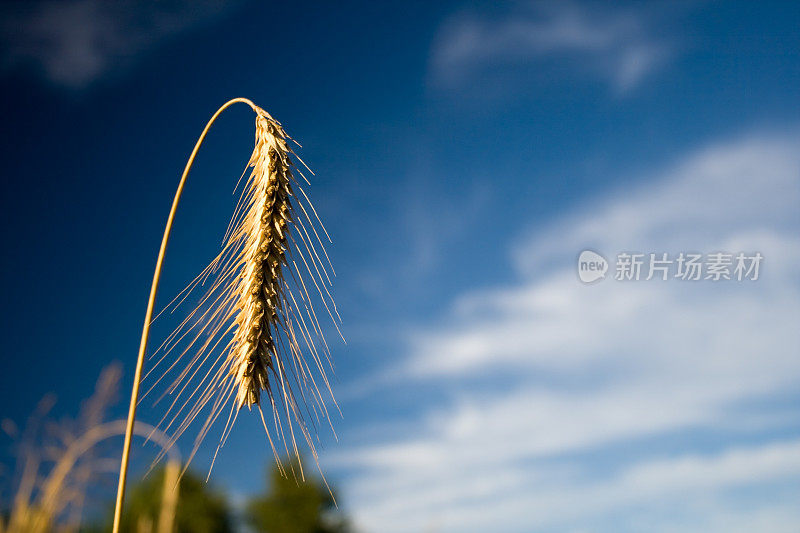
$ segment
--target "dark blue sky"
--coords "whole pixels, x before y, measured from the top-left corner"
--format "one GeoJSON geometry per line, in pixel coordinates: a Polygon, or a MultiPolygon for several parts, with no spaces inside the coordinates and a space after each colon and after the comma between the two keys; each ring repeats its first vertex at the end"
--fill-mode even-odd
{"type": "MultiPolygon", "coordinates": [[[[605,379],[563,374],[545,364],[521,375],[512,365],[490,379],[481,374],[395,380],[391,377],[433,339],[454,329],[477,332],[461,309],[489,294],[524,294],[527,282],[563,266],[559,255],[543,253],[526,262],[529,241],[558,243],[564,217],[617,198],[639,198],[652,183],[668,182],[705,149],[767,138],[795,148],[800,114],[800,8],[793,2],[733,2],[524,4],[403,2],[166,4],[159,7],[131,2],[112,7],[88,2],[4,4],[0,81],[2,93],[2,227],[4,244],[0,416],[22,421],[42,394],[54,390],[60,398],[58,413],[74,413],[103,366],[114,360],[124,363],[124,398],[128,393],[154,261],[177,180],[194,142],[213,111],[230,97],[247,96],[274,115],[302,145],[301,156],[316,172],[311,196],[335,242],[330,252],[338,273],[335,292],[349,345],[333,345],[345,415],[330,463],[333,477],[343,484],[345,506],[359,513],[363,507],[383,509],[383,501],[359,500],[374,463],[348,459],[402,447],[405,437],[436,434],[436,416],[451,417],[450,408],[502,390],[595,390],[605,379]]],[[[213,128],[191,174],[167,256],[159,301],[164,304],[215,255],[233,205],[232,189],[252,148],[253,116],[244,106],[230,109],[213,128]]],[[[219,482],[240,493],[255,489],[262,477],[235,457],[265,447],[255,425],[246,422],[217,468],[219,482]]],[[[710,449],[722,452],[741,441],[720,434],[705,440],[679,424],[675,444],[663,457],[710,449]]],[[[770,181],[765,172],[729,180],[731,190],[747,183],[771,199],[796,199],[794,182],[770,181]]],[[[613,242],[625,247],[673,241],[606,239],[612,232],[600,229],[578,238],[576,246],[613,242]]],[[[784,219],[755,219],[740,234],[798,227],[797,214],[784,219]]],[[[768,445],[776,435],[800,436],[796,421],[747,438],[768,445]]],[[[424,523],[450,531],[449,505],[459,509],[457,496],[442,501],[443,515],[424,523]]],[[[478,315],[492,323],[514,313],[493,300],[478,315]]],[[[358,515],[363,527],[382,529],[392,512],[358,515]]],[[[635,519],[609,504],[609,531],[635,519]]],[[[538,458],[532,447],[520,460],[546,463],[551,477],[561,464],[538,458]]],[[[710,222],[700,219],[678,242],[691,242],[710,222]]],[[[755,293],[759,302],[780,307],[771,294],[755,293]]],[[[502,497],[488,491],[486,499],[504,510],[502,497]]],[[[724,207],[728,188],[723,179],[717,192],[724,207]]],[[[695,200],[691,193],[675,204],[678,211],[695,200]]],[[[797,334],[784,329],[788,346],[796,346],[797,334]]],[[[796,359],[786,372],[797,379],[800,369],[796,359]]],[[[702,237],[695,248],[719,243],[702,237]]],[[[610,450],[600,463],[616,465],[610,450]]],[[[722,304],[713,293],[701,301],[722,304]]],[[[525,530],[518,519],[507,530],[525,530]]],[[[158,409],[142,413],[153,422],[158,409]]],[[[672,337],[689,338],[680,328],[672,337]]]]}

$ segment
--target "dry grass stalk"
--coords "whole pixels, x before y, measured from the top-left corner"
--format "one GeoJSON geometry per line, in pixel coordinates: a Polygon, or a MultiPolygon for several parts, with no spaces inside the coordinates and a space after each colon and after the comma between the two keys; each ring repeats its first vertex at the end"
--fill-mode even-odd
{"type": "Polygon", "coordinates": [[[317,455],[304,411],[311,416],[312,425],[330,418],[315,375],[324,383],[322,388],[331,393],[322,357],[330,368],[330,356],[306,281],[311,282],[337,328],[340,320],[329,291],[330,277],[320,256],[320,249],[334,273],[314,222],[322,225],[305,192],[292,174],[290,140],[279,123],[248,99],[238,97],[225,103],[212,116],[197,141],[181,177],[167,221],[157,259],[138,354],[121,463],[113,530],[118,533],[124,499],[129,455],[144,362],[160,276],[174,218],[189,171],[212,124],[224,110],[236,103],[246,103],[256,114],[256,143],[248,166],[253,168],[234,214],[221,252],[179,297],[178,306],[199,286],[209,283],[210,288],[194,310],[162,345],[163,353],[155,370],[174,349],[179,354],[167,369],[161,369],[153,387],[179,363],[188,352],[193,353],[165,394],[174,398],[159,426],[173,434],[173,444],[204,411],[207,415],[198,433],[187,465],[219,416],[231,406],[216,451],[223,445],[242,406],[257,406],[275,458],[280,467],[279,455],[261,407],[262,391],[267,393],[275,434],[288,454],[288,441],[299,460],[295,426],[301,431],[316,461],[317,455]]]}
{"type": "Polygon", "coordinates": [[[160,510],[158,518],[158,533],[172,533],[174,528],[177,506],[179,498],[181,465],[179,460],[172,459],[167,462],[164,472],[164,478],[163,493],[160,510]]]}
{"type": "MultiPolygon", "coordinates": [[[[123,435],[126,428],[126,421],[103,422],[107,410],[115,396],[120,373],[119,367],[111,365],[102,372],[93,395],[84,404],[79,418],[73,423],[66,421],[60,424],[48,423],[46,416],[54,401],[52,396],[45,397],[28,423],[23,435],[17,436],[16,426],[11,421],[4,421],[4,427],[11,436],[20,438],[19,447],[20,476],[12,501],[8,522],[4,524],[0,521],[0,533],[44,533],[52,531],[70,532],[79,531],[88,481],[99,472],[94,450],[101,441],[123,435]]],[[[174,512],[174,496],[176,485],[174,481],[168,491],[165,485],[162,514],[164,515],[162,532],[168,532],[174,512]]],[[[164,449],[168,442],[167,436],[149,425],[137,423],[133,431],[140,436],[148,436],[164,449]]],[[[180,459],[176,449],[171,449],[169,466],[172,470],[179,469],[180,459]]]]}
{"type": "Polygon", "coordinates": [[[160,356],[145,378],[152,380],[150,391],[169,373],[175,378],[162,397],[171,399],[160,427],[173,435],[173,443],[203,414],[190,460],[217,420],[225,416],[216,451],[224,444],[242,407],[258,409],[276,462],[284,452],[300,457],[296,432],[301,434],[316,461],[317,455],[312,432],[322,420],[330,424],[325,396],[334,398],[326,370],[331,368],[330,351],[314,304],[320,302],[338,330],[339,315],[329,289],[334,273],[321,234],[330,240],[301,184],[295,177],[293,169],[308,183],[306,176],[292,164],[296,157],[289,145],[292,141],[281,125],[260,107],[252,106],[256,114],[255,146],[247,166],[251,170],[225,236],[221,252],[168,307],[173,311],[201,286],[207,289],[196,306],[154,354],[160,356]],[[268,425],[261,403],[265,402],[272,421],[268,425]]]}

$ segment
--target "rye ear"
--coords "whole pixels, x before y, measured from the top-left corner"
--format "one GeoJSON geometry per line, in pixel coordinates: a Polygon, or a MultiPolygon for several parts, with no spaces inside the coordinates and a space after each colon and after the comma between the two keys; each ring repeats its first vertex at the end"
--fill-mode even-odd
{"type": "MultiPolygon", "coordinates": [[[[294,142],[275,119],[248,99],[238,98],[227,102],[214,114],[201,135],[186,165],[169,217],[158,259],[140,346],[128,425],[133,424],[143,361],[161,267],[175,212],[188,172],[210,126],[224,109],[237,102],[247,103],[256,114],[255,145],[245,171],[250,169],[218,256],[165,308],[173,311],[201,287],[207,288],[194,308],[152,356],[159,356],[144,379],[152,383],[146,395],[168,376],[173,380],[161,397],[170,403],[158,427],[169,434],[174,444],[197,420],[201,420],[186,467],[218,420],[222,426],[214,458],[226,440],[242,407],[257,408],[278,467],[283,471],[279,455],[294,455],[304,478],[296,434],[301,433],[319,467],[312,433],[324,419],[332,428],[325,397],[335,402],[327,372],[332,371],[331,355],[317,312],[320,302],[339,333],[341,319],[329,289],[334,272],[320,232],[330,239],[295,172],[310,186],[307,177],[293,163],[294,158],[307,168],[289,146],[294,142]]],[[[122,503],[130,442],[126,434],[115,518],[115,532],[122,503]]]]}

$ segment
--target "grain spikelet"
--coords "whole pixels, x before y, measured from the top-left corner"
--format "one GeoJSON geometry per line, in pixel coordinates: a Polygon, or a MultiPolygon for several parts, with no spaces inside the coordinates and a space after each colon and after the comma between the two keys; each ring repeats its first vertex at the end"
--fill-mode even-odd
{"type": "Polygon", "coordinates": [[[338,330],[340,318],[329,289],[334,272],[316,225],[331,242],[294,171],[307,179],[291,160],[296,157],[289,145],[290,139],[280,124],[262,109],[257,107],[255,146],[245,172],[250,169],[218,257],[166,308],[173,311],[201,286],[206,290],[196,306],[154,354],[156,361],[146,377],[151,391],[168,374],[175,378],[162,397],[170,403],[160,427],[171,434],[174,442],[197,420],[200,425],[190,459],[218,420],[222,426],[217,451],[224,444],[242,407],[258,409],[276,462],[283,453],[299,456],[297,431],[302,435],[316,461],[317,455],[312,436],[321,421],[331,422],[323,395],[333,397],[326,370],[331,369],[330,351],[314,304],[320,302],[338,330]]]}

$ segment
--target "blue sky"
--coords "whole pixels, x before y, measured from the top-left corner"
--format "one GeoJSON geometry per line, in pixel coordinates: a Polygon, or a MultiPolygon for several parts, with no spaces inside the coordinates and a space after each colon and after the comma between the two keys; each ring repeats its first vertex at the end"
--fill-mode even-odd
{"type": "MultiPolygon", "coordinates": [[[[116,3],[86,1],[9,3],[2,7],[3,217],[5,295],[0,415],[22,421],[45,391],[57,392],[59,413],[72,413],[107,361],[122,361],[129,387],[154,259],[167,212],[185,159],[209,115],[228,98],[245,95],[269,111],[304,145],[300,155],[316,171],[311,197],[334,240],[335,292],[348,345],[332,343],[342,420],[335,420],[338,441],[323,431],[322,467],[338,488],[342,504],[363,531],[796,531],[800,522],[800,333],[800,284],[795,270],[800,258],[800,101],[800,11],[790,2],[570,3],[318,3],[116,3]],[[576,257],[586,248],[613,258],[618,252],[761,252],[765,259],[757,282],[602,282],[586,287],[576,276],[576,257]]],[[[168,253],[160,301],[167,303],[215,254],[235,201],[230,193],[252,148],[252,116],[244,108],[232,110],[213,128],[189,181],[168,253]]],[[[213,481],[241,497],[259,489],[270,456],[259,419],[243,416],[215,466],[213,481]]],[[[154,423],[160,410],[145,404],[141,417],[154,423]]],[[[203,469],[214,446],[206,446],[195,463],[203,469]]],[[[144,464],[154,451],[138,448],[137,457],[144,464]]],[[[168,324],[158,324],[153,341],[169,332],[168,324]]]]}

